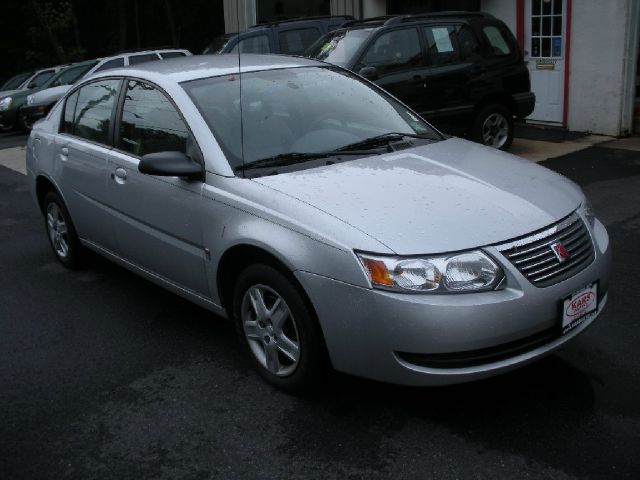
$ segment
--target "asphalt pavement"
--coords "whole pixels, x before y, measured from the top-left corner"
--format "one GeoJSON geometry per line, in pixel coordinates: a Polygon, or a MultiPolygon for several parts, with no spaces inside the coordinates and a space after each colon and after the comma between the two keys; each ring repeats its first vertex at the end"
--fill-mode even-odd
{"type": "Polygon", "coordinates": [[[31,202],[23,174],[0,167],[0,479],[184,479],[233,478],[306,479],[603,478],[637,478],[640,471],[640,317],[638,306],[640,286],[640,153],[596,146],[542,163],[574,180],[584,187],[611,236],[615,260],[608,306],[593,326],[559,353],[520,370],[484,381],[451,387],[410,389],[335,374],[317,394],[295,398],[269,387],[254,374],[240,350],[231,324],[96,256],[85,270],[70,273],[56,262],[46,240],[42,217],[31,202]]]}

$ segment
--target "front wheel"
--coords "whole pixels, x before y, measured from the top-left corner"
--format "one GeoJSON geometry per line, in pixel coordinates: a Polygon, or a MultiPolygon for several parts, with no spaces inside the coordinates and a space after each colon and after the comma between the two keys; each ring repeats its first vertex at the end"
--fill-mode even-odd
{"type": "Polygon", "coordinates": [[[294,393],[308,390],[317,385],[324,372],[325,360],[323,337],[313,314],[298,289],[289,278],[275,268],[267,265],[258,264],[247,267],[240,275],[235,288],[233,310],[240,341],[247,351],[253,365],[264,379],[277,387],[294,393]]]}
{"type": "Polygon", "coordinates": [[[499,104],[489,104],[480,109],[475,116],[472,128],[472,139],[476,142],[502,150],[508,150],[513,142],[514,132],[514,122],[512,113],[506,106],[499,104]]]}

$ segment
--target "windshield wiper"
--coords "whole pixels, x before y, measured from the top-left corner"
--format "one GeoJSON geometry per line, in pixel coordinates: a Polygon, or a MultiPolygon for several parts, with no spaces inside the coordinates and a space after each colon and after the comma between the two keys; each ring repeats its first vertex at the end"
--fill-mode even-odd
{"type": "Polygon", "coordinates": [[[235,168],[236,171],[241,171],[253,169],[282,166],[287,166],[311,160],[347,155],[367,155],[376,154],[376,152],[352,150],[347,151],[335,150],[337,151],[317,152],[294,152],[279,154],[275,156],[262,159],[255,160],[236,167],[235,168]]]}
{"type": "Polygon", "coordinates": [[[387,145],[391,142],[401,140],[406,137],[416,138],[435,141],[435,139],[429,136],[425,136],[425,134],[421,134],[391,132],[368,138],[358,142],[341,147],[338,151],[351,151],[354,149],[365,149],[383,145],[387,145]]]}

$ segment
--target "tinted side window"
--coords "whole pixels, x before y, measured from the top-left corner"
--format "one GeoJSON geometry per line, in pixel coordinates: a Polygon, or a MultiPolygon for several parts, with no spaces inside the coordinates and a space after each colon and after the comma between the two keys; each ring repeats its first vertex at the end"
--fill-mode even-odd
{"type": "Polygon", "coordinates": [[[133,65],[145,62],[158,60],[160,58],[154,53],[152,54],[134,55],[129,57],[129,65],[133,65]]]}
{"type": "MultiPolygon", "coordinates": [[[[73,117],[73,122],[71,134],[92,141],[100,143],[107,144],[112,111],[120,83],[120,80],[101,80],[89,84],[79,89],[77,93],[78,96],[73,117]]],[[[67,119],[67,111],[65,108],[65,124],[67,119]]]]}
{"type": "Polygon", "coordinates": [[[368,49],[361,62],[365,66],[373,66],[377,68],[380,75],[384,74],[415,67],[422,64],[422,53],[417,30],[414,28],[395,30],[380,35],[368,49]]]}
{"type": "Polygon", "coordinates": [[[128,81],[120,126],[118,148],[137,156],[163,151],[175,151],[186,152],[186,146],[188,135],[188,131],[180,115],[173,105],[165,95],[154,87],[145,83],[137,81],[128,81]]]}
{"type": "Polygon", "coordinates": [[[173,58],[178,57],[185,56],[185,53],[181,52],[161,52],[160,55],[163,59],[173,58]]]}
{"type": "Polygon", "coordinates": [[[79,91],[76,91],[66,99],[64,110],[60,127],[60,132],[69,134],[73,133],[73,124],[79,91]]]}
{"type": "Polygon", "coordinates": [[[454,63],[460,60],[460,54],[457,42],[456,28],[453,26],[429,26],[423,28],[426,36],[430,61],[432,65],[442,65],[454,63]]]}
{"type": "Polygon", "coordinates": [[[316,28],[308,28],[304,29],[288,30],[279,33],[280,53],[289,54],[300,54],[303,52],[320,37],[320,31],[316,28]]]}
{"type": "Polygon", "coordinates": [[[124,65],[124,59],[125,58],[121,57],[119,58],[113,59],[106,62],[96,69],[94,73],[97,72],[112,68],[123,67],[124,65]]]}
{"type": "Polygon", "coordinates": [[[507,55],[511,54],[511,50],[505,37],[501,31],[495,26],[483,26],[483,32],[492,48],[494,55],[499,56],[507,55]]]}
{"type": "Polygon", "coordinates": [[[240,40],[232,49],[231,52],[237,52],[240,48],[240,53],[244,53],[265,54],[270,53],[269,39],[267,35],[258,35],[240,40]]]}

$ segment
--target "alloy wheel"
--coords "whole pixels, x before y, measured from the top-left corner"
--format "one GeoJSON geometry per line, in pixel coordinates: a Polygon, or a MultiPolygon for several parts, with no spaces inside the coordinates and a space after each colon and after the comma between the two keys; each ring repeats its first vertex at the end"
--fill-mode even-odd
{"type": "Polygon", "coordinates": [[[300,341],[295,320],[288,306],[283,298],[271,288],[265,285],[252,285],[244,294],[241,305],[241,318],[244,335],[253,354],[260,364],[271,373],[280,377],[290,376],[295,370],[300,360],[300,341]]]}
{"type": "Polygon", "coordinates": [[[483,143],[488,146],[491,146],[496,148],[500,148],[504,146],[509,136],[509,122],[501,113],[493,113],[486,118],[482,127],[482,133],[483,143]]]}
{"type": "Polygon", "coordinates": [[[68,228],[61,210],[56,203],[50,203],[47,207],[46,219],[47,221],[47,229],[51,242],[56,253],[60,258],[65,259],[69,253],[69,247],[68,228]]]}

